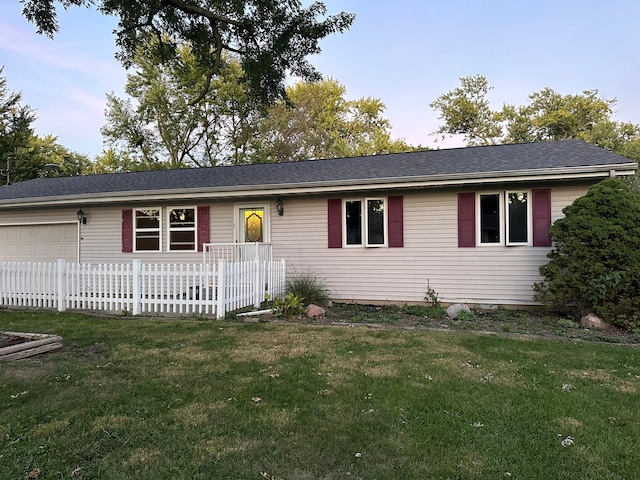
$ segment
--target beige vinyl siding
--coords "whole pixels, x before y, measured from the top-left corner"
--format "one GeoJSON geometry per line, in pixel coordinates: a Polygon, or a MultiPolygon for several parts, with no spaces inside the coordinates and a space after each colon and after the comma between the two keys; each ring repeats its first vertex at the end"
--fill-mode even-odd
{"type": "MultiPolygon", "coordinates": [[[[193,252],[167,251],[168,239],[168,234],[166,222],[166,209],[163,209],[163,219],[161,234],[162,252],[150,252],[140,251],[128,253],[122,253],[121,224],[123,207],[94,207],[92,208],[83,208],[89,219],[82,229],[82,248],[81,261],[92,263],[100,263],[112,261],[123,262],[139,259],[145,263],[200,263],[202,259],[202,252],[193,252]]],[[[229,202],[219,202],[214,204],[199,203],[199,205],[210,205],[210,242],[217,242],[224,243],[233,241],[233,204],[229,202]]],[[[134,208],[155,207],[165,207],[165,204],[150,204],[134,208]]],[[[193,202],[184,206],[196,206],[193,202]]],[[[172,207],[181,206],[171,203],[172,207]]]]}
{"type": "MultiPolygon", "coordinates": [[[[538,267],[547,261],[548,248],[524,246],[485,246],[473,248],[458,248],[457,243],[457,190],[426,190],[404,193],[404,248],[348,248],[328,249],[327,244],[327,197],[309,198],[292,198],[285,201],[285,217],[272,219],[272,232],[275,258],[285,258],[293,269],[312,268],[315,272],[329,280],[333,298],[346,301],[405,302],[422,302],[428,284],[438,292],[443,302],[462,302],[481,305],[502,304],[523,305],[532,303],[532,284],[540,279],[538,267]]],[[[552,216],[554,220],[562,216],[562,208],[587,191],[585,186],[553,186],[552,191],[552,216]]]]}
{"type": "MultiPolygon", "coordinates": [[[[278,216],[274,206],[275,198],[265,198],[250,203],[268,206],[270,232],[274,258],[287,260],[289,271],[309,268],[327,279],[334,299],[340,301],[384,302],[423,302],[428,281],[443,302],[463,302],[474,305],[508,304],[519,305],[532,303],[532,284],[539,280],[538,267],[547,261],[548,248],[521,246],[485,246],[473,248],[457,248],[457,194],[463,190],[447,189],[403,191],[404,227],[404,248],[371,247],[328,248],[327,219],[327,199],[339,196],[283,196],[285,216],[278,216]]],[[[203,258],[201,252],[167,252],[166,225],[162,228],[163,252],[144,252],[122,253],[121,240],[122,209],[133,207],[80,205],[88,217],[87,224],[82,226],[81,261],[90,263],[127,262],[137,258],[146,263],[199,263],[203,258]]],[[[228,200],[211,202],[191,202],[189,206],[206,205],[210,206],[210,243],[235,242],[237,207],[248,202],[228,200]]],[[[53,208],[46,210],[18,210],[0,211],[0,225],[14,223],[74,221],[77,208],[53,208]]],[[[551,186],[552,216],[554,220],[562,216],[562,209],[587,190],[588,186],[556,185],[551,186]]],[[[160,204],[146,204],[139,207],[180,206],[170,202],[160,204]]]]}

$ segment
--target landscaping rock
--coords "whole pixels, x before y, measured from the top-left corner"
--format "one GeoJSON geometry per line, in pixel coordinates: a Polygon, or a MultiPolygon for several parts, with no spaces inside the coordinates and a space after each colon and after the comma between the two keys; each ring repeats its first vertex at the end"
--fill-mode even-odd
{"type": "Polygon", "coordinates": [[[326,313],[325,309],[314,304],[309,304],[306,310],[306,314],[308,318],[320,317],[324,317],[325,313],[326,313]]]}
{"type": "Polygon", "coordinates": [[[593,313],[589,313],[581,318],[580,324],[582,328],[601,330],[605,330],[610,328],[610,325],[602,319],[593,313]]]}
{"type": "Polygon", "coordinates": [[[465,312],[472,313],[469,307],[464,304],[453,304],[447,308],[446,313],[448,317],[454,319],[458,317],[458,316],[461,312],[465,312]]]}

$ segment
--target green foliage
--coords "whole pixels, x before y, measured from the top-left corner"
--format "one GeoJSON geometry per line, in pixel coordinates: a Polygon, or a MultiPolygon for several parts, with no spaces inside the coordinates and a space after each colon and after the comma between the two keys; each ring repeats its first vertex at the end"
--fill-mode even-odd
{"type": "Polygon", "coordinates": [[[429,306],[421,305],[412,305],[404,304],[401,309],[407,314],[419,317],[425,317],[433,319],[439,319],[445,317],[445,311],[442,307],[433,305],[429,306]]]}
{"type": "Polygon", "coordinates": [[[303,314],[305,310],[303,303],[304,299],[292,293],[286,293],[284,297],[279,297],[275,299],[273,312],[276,317],[290,317],[303,314]]]}
{"type": "Polygon", "coordinates": [[[476,317],[473,311],[468,311],[464,310],[459,312],[457,316],[455,318],[456,320],[465,321],[471,321],[475,319],[476,317]]]}
{"type": "Polygon", "coordinates": [[[0,66],[0,164],[1,174],[5,177],[0,179],[0,184],[8,184],[40,177],[57,176],[68,176],[84,174],[89,170],[90,162],[87,156],[69,150],[57,142],[57,137],[50,135],[40,137],[34,134],[31,125],[35,118],[35,114],[30,107],[21,105],[21,95],[17,93],[12,93],[8,91],[6,78],[1,76],[3,70],[0,66]]]}
{"type": "MultiPolygon", "coordinates": [[[[94,6],[100,13],[118,18],[118,28],[115,33],[118,50],[116,56],[127,68],[133,65],[140,45],[144,45],[151,36],[160,40],[152,49],[154,56],[164,63],[172,60],[183,45],[190,45],[197,64],[211,80],[223,70],[226,54],[236,55],[244,70],[251,97],[267,105],[283,93],[286,79],[291,75],[307,80],[318,80],[320,75],[307,60],[308,56],[319,53],[321,40],[331,34],[347,31],[354,19],[354,15],[344,12],[326,17],[326,6],[320,2],[313,2],[304,8],[300,0],[247,0],[237,1],[215,0],[197,0],[183,1],[173,0],[132,2],[128,0],[23,0],[23,15],[37,27],[37,32],[52,37],[58,30],[56,4],[66,7],[73,6],[94,6]]],[[[206,91],[209,85],[205,82],[202,92],[206,91]]]]}
{"type": "Polygon", "coordinates": [[[289,274],[286,282],[285,289],[286,293],[291,294],[308,304],[315,304],[321,306],[328,306],[330,299],[330,291],[325,279],[318,275],[311,268],[303,268],[305,269],[294,270],[289,274]]]}
{"type": "Polygon", "coordinates": [[[109,145],[119,152],[115,159],[108,158],[110,165],[117,161],[110,169],[118,171],[213,166],[223,163],[244,163],[243,151],[251,134],[248,118],[257,109],[249,102],[246,84],[243,79],[244,73],[237,61],[227,60],[220,68],[219,74],[213,80],[208,77],[209,71],[198,64],[193,49],[185,45],[176,49],[174,56],[162,62],[153,52],[160,40],[152,38],[139,48],[134,58],[135,71],[127,75],[125,90],[130,98],[122,99],[112,94],[107,96],[106,124],[101,130],[109,145]]]}
{"type": "Polygon", "coordinates": [[[441,304],[438,293],[432,288],[431,287],[429,282],[428,280],[427,288],[424,299],[427,302],[433,307],[440,307],[441,304]]]}
{"type": "Polygon", "coordinates": [[[629,327],[625,319],[640,310],[640,197],[632,193],[624,182],[614,179],[607,179],[590,188],[586,195],[577,199],[564,209],[564,217],[553,223],[550,233],[555,245],[548,255],[549,261],[539,269],[545,280],[534,285],[535,299],[554,308],[573,310],[577,316],[591,310],[608,321],[622,327],[629,327]]]}
{"type": "Polygon", "coordinates": [[[602,98],[596,89],[584,91],[580,94],[562,95],[547,87],[529,95],[529,103],[520,106],[505,105],[499,110],[491,110],[487,97],[491,88],[483,75],[471,75],[460,79],[461,85],[437,98],[430,106],[440,113],[439,118],[444,122],[434,134],[463,134],[469,145],[483,145],[505,143],[520,143],[574,138],[587,141],[629,158],[640,161],[640,125],[626,122],[616,122],[612,118],[617,100],[602,98]]]}
{"type": "Polygon", "coordinates": [[[430,106],[441,113],[439,117],[445,123],[434,133],[439,134],[464,134],[469,145],[483,145],[494,144],[503,132],[499,123],[500,119],[497,113],[491,110],[486,96],[491,89],[485,77],[481,75],[473,75],[460,78],[461,86],[438,97],[430,106]]]}
{"type": "Polygon", "coordinates": [[[561,318],[558,321],[558,325],[564,328],[579,328],[579,324],[569,319],[561,318]]]}
{"type": "Polygon", "coordinates": [[[31,168],[31,162],[26,150],[33,133],[31,125],[35,119],[35,115],[29,106],[21,106],[21,93],[9,92],[6,78],[2,76],[3,67],[0,67],[0,167],[4,176],[2,184],[37,177],[37,168],[31,168]],[[21,166],[27,171],[25,179],[25,172],[20,171],[21,166]]]}
{"type": "Polygon", "coordinates": [[[319,82],[300,82],[286,89],[287,99],[278,101],[268,109],[265,116],[258,122],[257,135],[253,141],[255,154],[252,161],[258,163],[346,157],[409,151],[414,149],[402,140],[392,140],[390,135],[391,127],[390,122],[382,116],[385,106],[381,100],[369,97],[350,100],[345,98],[346,88],[337,81],[330,78],[319,82]]]}

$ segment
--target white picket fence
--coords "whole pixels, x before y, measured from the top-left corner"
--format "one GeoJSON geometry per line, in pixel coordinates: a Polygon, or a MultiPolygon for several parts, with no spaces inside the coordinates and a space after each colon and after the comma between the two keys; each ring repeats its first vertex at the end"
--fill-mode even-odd
{"type": "Polygon", "coordinates": [[[0,305],[7,306],[54,308],[61,312],[69,309],[80,310],[129,312],[133,315],[150,314],[193,314],[214,315],[220,319],[228,312],[251,306],[259,307],[266,297],[275,298],[284,295],[286,268],[285,261],[265,261],[257,258],[253,261],[235,262],[231,263],[221,260],[214,264],[143,264],[139,259],[127,264],[99,264],[73,263],[62,260],[47,263],[25,262],[0,262],[0,305]]]}

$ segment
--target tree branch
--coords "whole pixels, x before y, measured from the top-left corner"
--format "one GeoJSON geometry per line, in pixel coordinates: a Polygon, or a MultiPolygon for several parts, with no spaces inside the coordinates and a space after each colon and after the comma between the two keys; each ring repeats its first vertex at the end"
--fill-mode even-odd
{"type": "Polygon", "coordinates": [[[161,4],[173,7],[187,14],[200,16],[206,18],[210,21],[219,22],[238,27],[248,29],[247,25],[243,22],[219,15],[199,6],[188,3],[182,0],[161,0],[161,4]]]}

